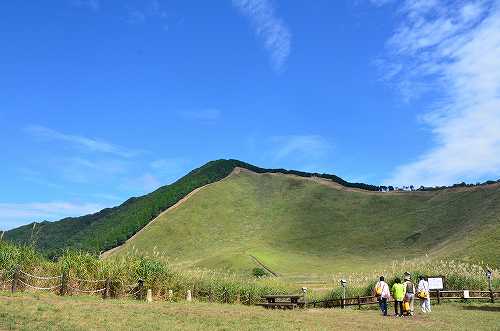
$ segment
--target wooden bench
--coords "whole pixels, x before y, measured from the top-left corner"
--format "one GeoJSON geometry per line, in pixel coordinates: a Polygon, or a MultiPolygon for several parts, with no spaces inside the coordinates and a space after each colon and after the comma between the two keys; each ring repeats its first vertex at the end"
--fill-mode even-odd
{"type": "Polygon", "coordinates": [[[299,299],[302,298],[302,295],[268,295],[261,297],[268,302],[257,304],[259,305],[268,308],[294,309],[295,308],[304,306],[304,302],[300,302],[299,299]]]}

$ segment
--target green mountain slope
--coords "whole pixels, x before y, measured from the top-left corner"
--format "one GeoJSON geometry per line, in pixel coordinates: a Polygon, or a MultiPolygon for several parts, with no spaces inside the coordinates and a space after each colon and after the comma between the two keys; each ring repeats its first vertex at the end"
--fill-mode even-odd
{"type": "MultiPolygon", "coordinates": [[[[217,160],[209,162],[203,166],[191,172],[171,185],[164,186],[153,192],[144,196],[130,199],[121,205],[113,208],[105,209],[98,213],[74,218],[68,218],[55,222],[46,222],[38,223],[33,228],[33,223],[5,232],[4,239],[18,243],[34,243],[49,256],[60,254],[62,249],[69,248],[77,248],[89,251],[98,252],[104,251],[120,245],[142,228],[163,211],[170,207],[195,189],[222,179],[231,173],[235,167],[242,167],[257,172],[269,172],[290,173],[306,177],[313,175],[308,173],[278,169],[264,169],[236,160],[217,160]]],[[[316,174],[315,175],[324,177],[348,187],[357,187],[368,190],[378,190],[377,186],[358,183],[349,183],[334,175],[316,174]]]]}
{"type": "Polygon", "coordinates": [[[364,270],[387,266],[391,261],[412,258],[427,254],[437,257],[457,257],[462,260],[482,261],[498,267],[500,263],[500,184],[424,192],[372,192],[346,188],[326,180],[278,174],[259,174],[243,170],[235,172],[224,180],[205,187],[176,208],[161,215],[113,254],[117,256],[130,253],[148,254],[161,253],[183,264],[214,268],[228,268],[239,271],[252,269],[258,261],[277,273],[288,275],[364,270]]]}

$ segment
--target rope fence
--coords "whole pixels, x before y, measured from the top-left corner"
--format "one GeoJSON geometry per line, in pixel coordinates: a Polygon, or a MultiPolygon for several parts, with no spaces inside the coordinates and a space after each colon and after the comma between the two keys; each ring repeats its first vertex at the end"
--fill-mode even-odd
{"type": "Polygon", "coordinates": [[[122,285],[109,279],[87,279],[70,276],[68,272],[64,272],[60,275],[50,276],[32,274],[17,267],[14,271],[13,278],[2,279],[8,274],[6,270],[0,270],[0,289],[4,290],[9,288],[12,292],[21,291],[27,289],[38,291],[57,291],[61,295],[76,293],[89,294],[101,294],[105,299],[112,295],[116,297],[125,290],[125,295],[135,296],[142,299],[144,291],[143,280],[138,280],[136,284],[122,285]],[[91,288],[98,285],[98,284],[102,284],[96,289],[91,288]]]}
{"type": "Polygon", "coordinates": [[[46,287],[40,287],[34,286],[30,284],[26,283],[20,279],[18,279],[18,282],[30,288],[37,290],[54,290],[62,286],[61,284],[55,285],[56,286],[46,287]]]}
{"type": "Polygon", "coordinates": [[[71,280],[74,280],[78,282],[93,283],[97,283],[106,282],[106,279],[94,280],[82,279],[74,277],[70,277],[71,280]]]}
{"type": "Polygon", "coordinates": [[[68,287],[72,290],[76,292],[91,294],[98,293],[106,291],[107,288],[104,288],[96,290],[82,290],[78,288],[68,287]]]}
{"type": "Polygon", "coordinates": [[[33,275],[25,272],[21,270],[18,271],[23,275],[36,279],[43,280],[48,280],[59,279],[63,277],[63,275],[54,276],[50,276],[46,277],[33,275]]]}

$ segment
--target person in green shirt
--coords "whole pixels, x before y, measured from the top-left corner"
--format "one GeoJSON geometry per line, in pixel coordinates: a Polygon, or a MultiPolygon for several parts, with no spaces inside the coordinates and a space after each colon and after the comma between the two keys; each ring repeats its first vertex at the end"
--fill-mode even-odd
{"type": "Polygon", "coordinates": [[[394,303],[395,309],[395,316],[403,316],[403,303],[405,292],[405,285],[403,284],[402,283],[400,278],[396,278],[395,281],[394,285],[392,287],[392,295],[395,301],[394,303]],[[398,306],[399,308],[399,314],[398,311],[398,306]]]}

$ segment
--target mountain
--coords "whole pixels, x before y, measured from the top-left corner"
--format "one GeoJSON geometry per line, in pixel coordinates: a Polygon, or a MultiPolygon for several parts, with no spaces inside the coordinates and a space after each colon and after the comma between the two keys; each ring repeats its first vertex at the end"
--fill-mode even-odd
{"type": "Polygon", "coordinates": [[[217,160],[209,162],[203,166],[192,171],[171,185],[166,185],[147,195],[131,198],[119,206],[112,208],[105,209],[97,213],[84,216],[67,218],[54,222],[33,223],[10,230],[5,233],[4,239],[18,243],[33,243],[48,255],[53,256],[60,254],[63,249],[74,248],[97,252],[105,251],[120,245],[142,228],[163,211],[172,206],[195,189],[220,180],[229,175],[236,166],[260,173],[268,172],[277,173],[290,173],[302,176],[310,176],[315,175],[324,177],[348,187],[358,187],[368,190],[378,190],[377,186],[358,183],[350,183],[334,175],[318,174],[313,174],[295,171],[289,171],[282,169],[263,169],[238,160],[217,160]]]}
{"type": "Polygon", "coordinates": [[[334,175],[316,174],[280,169],[264,169],[236,160],[219,160],[209,162],[173,183],[144,196],[130,199],[121,205],[89,215],[52,222],[45,222],[23,226],[5,233],[4,239],[19,243],[34,243],[49,256],[57,256],[64,248],[76,248],[99,253],[107,250],[105,256],[118,256],[129,253],[152,254],[163,253],[173,260],[186,265],[247,271],[260,264],[273,272],[284,274],[322,273],[343,270],[371,270],[376,266],[383,267],[394,260],[409,259],[427,254],[433,257],[451,257],[467,261],[484,262],[496,267],[500,266],[500,183],[468,187],[461,186],[436,190],[379,192],[380,187],[361,183],[349,183],[334,175]]]}
{"type": "Polygon", "coordinates": [[[371,270],[375,267],[387,267],[393,261],[429,255],[436,258],[451,257],[472,262],[483,262],[499,267],[500,221],[500,184],[432,191],[396,192],[374,192],[346,187],[325,179],[276,173],[258,173],[242,168],[238,168],[225,179],[205,187],[172,209],[162,214],[118,249],[111,252],[112,257],[130,253],[151,254],[161,253],[180,263],[202,267],[229,269],[237,271],[249,270],[259,264],[278,274],[294,275],[340,271],[371,270]]]}

